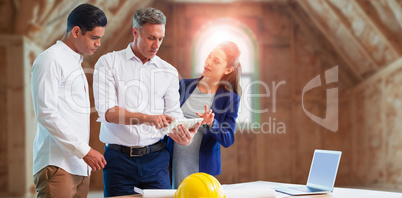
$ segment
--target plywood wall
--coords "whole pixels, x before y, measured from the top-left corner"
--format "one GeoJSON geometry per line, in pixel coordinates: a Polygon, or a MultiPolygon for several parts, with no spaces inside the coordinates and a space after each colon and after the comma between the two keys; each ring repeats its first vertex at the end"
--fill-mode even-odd
{"type": "Polygon", "coordinates": [[[34,194],[33,177],[33,154],[32,150],[33,146],[33,142],[36,130],[36,121],[32,101],[30,86],[30,73],[32,64],[34,60],[43,50],[22,36],[14,35],[0,35],[0,56],[2,72],[1,84],[2,88],[1,100],[2,123],[1,128],[2,131],[0,140],[1,144],[0,151],[1,155],[0,165],[1,169],[0,180],[0,195],[4,193],[9,196],[27,196],[34,194]]]}
{"type": "Polygon", "coordinates": [[[402,154],[401,150],[402,146],[402,132],[401,134],[402,125],[400,121],[402,117],[401,113],[402,91],[401,85],[402,81],[402,59],[400,59],[392,64],[385,70],[377,74],[367,81],[351,91],[351,109],[353,126],[351,131],[353,135],[353,178],[358,184],[375,186],[389,188],[402,188],[402,154]]]}
{"type": "MultiPolygon", "coordinates": [[[[7,123],[6,114],[2,113],[4,114],[0,114],[0,128],[0,158],[1,156],[0,163],[0,191],[4,191],[3,192],[7,190],[8,171],[7,154],[7,139],[8,135],[7,130],[7,123]]],[[[6,70],[7,72],[6,63],[6,46],[1,46],[0,49],[0,111],[3,112],[7,112],[7,104],[6,106],[7,97],[6,93],[7,91],[7,85],[6,70]]]]}

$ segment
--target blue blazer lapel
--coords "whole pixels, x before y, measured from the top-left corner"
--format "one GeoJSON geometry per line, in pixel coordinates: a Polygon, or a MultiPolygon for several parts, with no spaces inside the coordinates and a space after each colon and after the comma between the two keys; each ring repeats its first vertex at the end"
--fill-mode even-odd
{"type": "Polygon", "coordinates": [[[214,98],[212,105],[212,109],[215,114],[215,119],[219,120],[219,117],[223,115],[222,111],[223,109],[224,104],[226,103],[227,97],[224,95],[226,91],[225,89],[220,87],[217,91],[214,98]]]}

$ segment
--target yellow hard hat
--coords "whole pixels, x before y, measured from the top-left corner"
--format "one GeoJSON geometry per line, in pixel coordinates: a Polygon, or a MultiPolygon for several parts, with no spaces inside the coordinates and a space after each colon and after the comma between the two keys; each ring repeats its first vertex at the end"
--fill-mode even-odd
{"type": "Polygon", "coordinates": [[[226,198],[225,194],[224,196],[224,191],[221,185],[218,180],[214,177],[206,173],[195,173],[188,176],[182,181],[177,190],[175,194],[175,198],[226,198]]]}

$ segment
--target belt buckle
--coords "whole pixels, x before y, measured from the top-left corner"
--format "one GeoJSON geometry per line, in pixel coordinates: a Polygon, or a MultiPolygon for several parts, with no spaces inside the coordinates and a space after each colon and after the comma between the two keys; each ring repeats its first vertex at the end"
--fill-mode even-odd
{"type": "Polygon", "coordinates": [[[138,157],[143,155],[133,155],[133,149],[144,148],[141,146],[134,146],[130,147],[130,157],[138,157]]]}

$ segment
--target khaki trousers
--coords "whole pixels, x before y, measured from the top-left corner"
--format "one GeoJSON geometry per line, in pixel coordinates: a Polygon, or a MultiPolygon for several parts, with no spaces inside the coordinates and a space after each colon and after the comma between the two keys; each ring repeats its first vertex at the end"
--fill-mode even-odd
{"type": "Polygon", "coordinates": [[[38,192],[37,197],[40,198],[47,198],[51,197],[60,198],[83,198],[87,197],[88,192],[89,188],[90,178],[89,176],[81,176],[73,175],[58,167],[50,165],[44,168],[34,175],[34,183],[36,186],[36,191],[38,192]]]}

